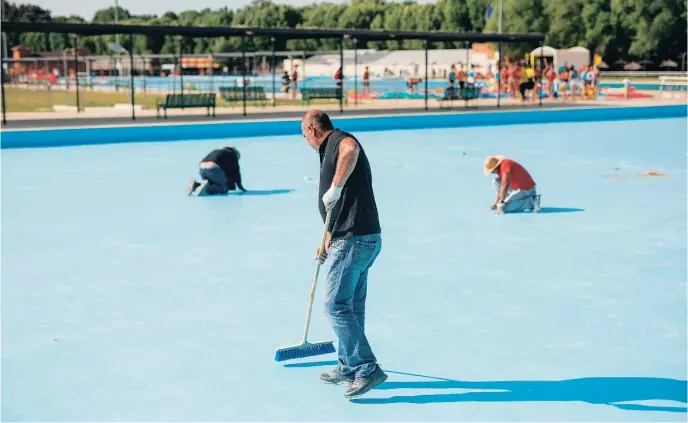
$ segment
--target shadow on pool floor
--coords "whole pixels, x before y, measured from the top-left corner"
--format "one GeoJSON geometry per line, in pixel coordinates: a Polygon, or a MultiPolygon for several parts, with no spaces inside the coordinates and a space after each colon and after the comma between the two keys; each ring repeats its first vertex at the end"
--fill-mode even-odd
{"type": "Polygon", "coordinates": [[[586,210],[578,208],[556,207],[542,207],[539,212],[540,213],[562,213],[577,212],[581,212],[586,210]]]}
{"type": "Polygon", "coordinates": [[[386,382],[375,389],[382,391],[398,389],[461,389],[496,390],[492,392],[475,392],[440,394],[401,395],[384,398],[360,398],[352,401],[361,404],[411,403],[415,404],[461,402],[564,402],[575,401],[593,404],[605,404],[626,410],[647,411],[680,412],[684,413],[688,411],[687,407],[661,406],[654,406],[635,404],[615,404],[622,402],[659,400],[680,402],[684,404],[688,402],[688,382],[684,380],[646,377],[594,377],[573,379],[558,381],[460,381],[392,371],[386,373],[422,377],[434,380],[394,382],[386,382]]]}
{"type": "MultiPolygon", "coordinates": [[[[397,389],[475,389],[477,392],[406,395],[399,395],[386,398],[359,398],[351,401],[360,404],[376,404],[409,403],[415,404],[465,402],[569,402],[574,401],[613,406],[623,410],[644,411],[677,412],[687,413],[688,407],[655,406],[636,404],[616,404],[622,402],[661,400],[688,403],[688,381],[666,378],[638,377],[593,377],[553,381],[462,381],[390,370],[385,370],[390,376],[399,375],[423,378],[430,380],[410,381],[388,381],[377,387],[375,391],[389,391],[397,389]]],[[[302,368],[326,366],[336,366],[338,361],[316,361],[283,365],[289,368],[302,368]]]]}
{"type": "Polygon", "coordinates": [[[234,192],[227,195],[248,196],[260,196],[273,195],[286,194],[290,193],[294,191],[294,189],[284,189],[262,190],[249,190],[245,192],[234,192]]]}

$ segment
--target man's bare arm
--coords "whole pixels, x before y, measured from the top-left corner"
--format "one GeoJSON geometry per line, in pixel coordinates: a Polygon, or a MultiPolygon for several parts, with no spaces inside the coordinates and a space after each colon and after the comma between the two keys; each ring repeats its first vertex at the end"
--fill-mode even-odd
{"type": "Polygon", "coordinates": [[[351,138],[345,138],[340,142],[338,152],[338,160],[335,173],[333,180],[333,185],[337,187],[343,187],[356,166],[360,149],[356,141],[351,138]]]}
{"type": "Polygon", "coordinates": [[[506,171],[508,172],[505,172],[502,178],[501,185],[501,189],[498,198],[498,202],[503,202],[506,197],[507,190],[508,188],[510,176],[510,172],[506,171]]]}

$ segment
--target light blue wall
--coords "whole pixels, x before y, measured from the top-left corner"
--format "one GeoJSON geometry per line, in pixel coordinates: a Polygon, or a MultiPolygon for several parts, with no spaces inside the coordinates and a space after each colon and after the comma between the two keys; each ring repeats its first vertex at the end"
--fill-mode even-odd
{"type": "MultiPolygon", "coordinates": [[[[116,143],[241,138],[268,136],[291,135],[300,135],[300,124],[298,119],[275,121],[186,124],[174,124],[155,126],[134,126],[91,128],[2,131],[2,149],[69,146],[116,143]]],[[[688,110],[687,105],[670,105],[647,107],[608,107],[550,110],[440,114],[404,115],[377,117],[362,117],[352,118],[332,116],[335,126],[350,132],[416,129],[552,123],[666,118],[675,117],[686,117],[688,110]]]]}

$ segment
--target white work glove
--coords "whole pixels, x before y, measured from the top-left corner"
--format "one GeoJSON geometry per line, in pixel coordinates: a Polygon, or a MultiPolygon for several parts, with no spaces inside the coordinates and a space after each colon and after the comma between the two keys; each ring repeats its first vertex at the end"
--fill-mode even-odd
{"type": "Polygon", "coordinates": [[[325,194],[323,195],[322,200],[325,206],[326,210],[330,210],[337,202],[341,198],[342,187],[337,187],[333,184],[325,194]]]}

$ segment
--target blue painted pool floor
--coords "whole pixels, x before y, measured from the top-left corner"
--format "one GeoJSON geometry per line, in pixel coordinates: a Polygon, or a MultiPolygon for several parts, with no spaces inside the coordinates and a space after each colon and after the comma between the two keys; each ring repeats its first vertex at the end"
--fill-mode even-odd
{"type": "MultiPolygon", "coordinates": [[[[317,211],[318,156],[298,137],[237,140],[247,194],[205,199],[185,197],[184,189],[204,154],[224,141],[152,143],[2,151],[2,416],[4,421],[596,421],[686,421],[686,119],[660,120],[357,133],[370,158],[383,231],[383,250],[369,277],[367,332],[376,355],[389,376],[388,382],[353,403],[343,398],[344,387],[320,384],[318,374],[333,367],[334,354],[292,363],[275,363],[274,349],[300,342],[322,222],[317,211]],[[530,170],[542,195],[543,213],[497,216],[487,210],[495,195],[489,177],[481,175],[484,156],[497,153],[516,159],[530,170]],[[667,176],[640,176],[645,171],[662,171],[667,176]]],[[[321,278],[311,325],[312,341],[333,338],[323,311],[321,278]]]]}

